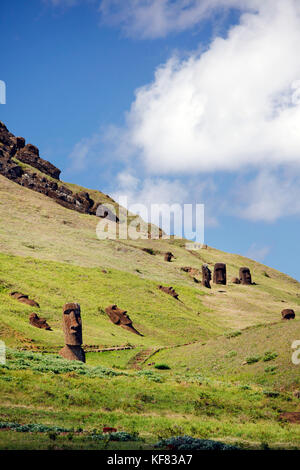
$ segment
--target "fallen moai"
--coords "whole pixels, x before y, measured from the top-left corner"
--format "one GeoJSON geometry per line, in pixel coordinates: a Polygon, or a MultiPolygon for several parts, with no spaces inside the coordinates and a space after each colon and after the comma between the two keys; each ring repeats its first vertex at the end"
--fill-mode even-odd
{"type": "Polygon", "coordinates": [[[41,318],[35,313],[32,313],[29,318],[29,321],[32,326],[42,329],[45,329],[51,331],[51,327],[48,324],[46,320],[47,319],[41,318]]]}
{"type": "Polygon", "coordinates": [[[180,300],[178,298],[179,294],[177,294],[173,287],[167,287],[159,285],[158,288],[159,289],[175,298],[176,300],[180,300]]]}
{"type": "Polygon", "coordinates": [[[207,265],[203,265],[202,268],[202,285],[207,288],[211,288],[210,282],[211,280],[211,271],[207,265]]]}
{"type": "Polygon", "coordinates": [[[290,309],[285,309],[281,311],[282,315],[282,319],[285,320],[295,319],[295,314],[294,310],[290,309]]]}
{"type": "Polygon", "coordinates": [[[65,337],[65,347],[60,350],[59,354],[66,359],[71,360],[77,360],[85,363],[85,354],[82,348],[82,326],[80,306],[78,303],[66,303],[63,308],[63,329],[65,337]]]}
{"type": "Polygon", "coordinates": [[[231,279],[231,282],[234,284],[240,284],[241,283],[239,278],[235,277],[231,279]]]}
{"type": "Polygon", "coordinates": [[[143,335],[136,330],[132,325],[132,321],[128,315],[127,316],[127,311],[121,309],[116,306],[118,305],[111,305],[106,308],[105,309],[106,314],[108,315],[112,323],[121,327],[129,331],[138,335],[143,336],[143,335]]]}
{"type": "Polygon", "coordinates": [[[199,269],[193,268],[194,267],[189,267],[185,266],[187,267],[183,267],[182,266],[181,271],[185,272],[189,274],[193,277],[194,276],[199,275],[199,269]]]}
{"type": "Polygon", "coordinates": [[[216,284],[226,285],[227,280],[226,275],[226,264],[222,263],[216,263],[214,267],[213,282],[216,284]]]}
{"type": "Polygon", "coordinates": [[[239,279],[241,284],[244,285],[252,285],[252,281],[250,269],[247,267],[241,267],[239,271],[239,279]]]}
{"type": "Polygon", "coordinates": [[[30,306],[40,308],[39,304],[35,301],[31,299],[29,299],[29,296],[18,292],[13,292],[9,294],[11,295],[10,296],[22,303],[26,304],[30,306]]]}

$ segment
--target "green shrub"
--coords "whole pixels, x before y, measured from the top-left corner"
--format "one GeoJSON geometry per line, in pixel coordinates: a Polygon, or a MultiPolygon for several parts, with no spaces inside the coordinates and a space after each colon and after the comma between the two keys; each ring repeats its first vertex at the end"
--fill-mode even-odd
{"type": "Polygon", "coordinates": [[[247,365],[248,364],[252,364],[260,361],[261,358],[258,356],[254,356],[246,358],[247,365]]]}
{"type": "Polygon", "coordinates": [[[273,360],[277,358],[278,356],[279,355],[275,352],[266,351],[262,359],[265,362],[273,360]]]}
{"type": "Polygon", "coordinates": [[[166,364],[162,364],[164,363],[160,364],[155,364],[155,366],[153,366],[157,369],[162,370],[169,370],[170,368],[171,367],[166,364]]]}

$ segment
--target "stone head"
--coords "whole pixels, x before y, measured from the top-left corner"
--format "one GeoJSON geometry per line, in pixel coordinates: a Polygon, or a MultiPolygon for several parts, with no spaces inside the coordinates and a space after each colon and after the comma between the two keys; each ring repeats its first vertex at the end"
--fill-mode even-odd
{"type": "Polygon", "coordinates": [[[63,329],[65,336],[65,344],[73,346],[80,346],[82,343],[82,326],[80,305],[77,303],[66,303],[63,308],[63,329]]]}
{"type": "Polygon", "coordinates": [[[252,284],[251,273],[249,268],[247,267],[241,267],[239,271],[240,282],[243,284],[247,284],[248,285],[252,284]]]}
{"type": "Polygon", "coordinates": [[[219,284],[221,284],[225,285],[226,283],[226,264],[222,263],[216,263],[214,269],[214,283],[219,284]]]}

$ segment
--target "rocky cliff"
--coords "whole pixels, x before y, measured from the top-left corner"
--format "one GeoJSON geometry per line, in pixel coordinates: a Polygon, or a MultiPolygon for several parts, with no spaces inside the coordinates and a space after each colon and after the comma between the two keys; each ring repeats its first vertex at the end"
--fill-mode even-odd
{"type": "MultiPolygon", "coordinates": [[[[5,125],[0,120],[0,174],[20,185],[43,194],[53,199],[59,204],[67,208],[83,213],[96,215],[99,204],[96,204],[87,192],[82,192],[74,193],[62,183],[59,179],[61,171],[49,162],[39,157],[39,149],[35,146],[31,144],[26,144],[24,137],[17,137],[10,133],[5,125]],[[34,172],[35,168],[38,172],[34,172]]],[[[99,217],[99,209],[97,214],[99,217]]]]}

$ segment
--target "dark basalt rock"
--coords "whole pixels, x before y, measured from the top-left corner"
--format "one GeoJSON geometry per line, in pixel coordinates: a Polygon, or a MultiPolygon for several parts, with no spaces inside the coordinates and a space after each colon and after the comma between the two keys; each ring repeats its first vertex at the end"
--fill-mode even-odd
{"type": "Polygon", "coordinates": [[[282,314],[282,319],[285,320],[295,319],[295,314],[294,310],[290,309],[285,309],[281,312],[282,314]]]}
{"type": "Polygon", "coordinates": [[[25,139],[21,137],[16,137],[10,133],[4,124],[0,121],[0,174],[22,186],[40,193],[52,199],[57,203],[69,209],[88,214],[97,215],[102,218],[106,217],[117,222],[120,220],[114,215],[104,206],[95,203],[87,192],[82,192],[74,193],[68,188],[62,184],[59,184],[60,170],[50,163],[39,156],[39,151],[37,147],[31,144],[25,145],[25,139]],[[33,169],[23,170],[17,161],[30,165],[33,169]],[[45,176],[34,173],[34,168],[40,171],[45,176]],[[56,180],[57,181],[50,180],[47,176],[56,180]]]}
{"type": "Polygon", "coordinates": [[[171,262],[172,258],[176,258],[175,257],[171,252],[167,252],[166,254],[165,252],[164,260],[168,262],[171,262]]]}

